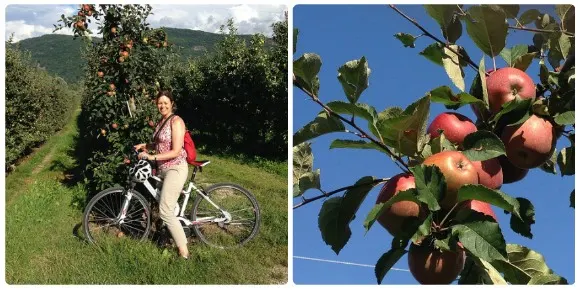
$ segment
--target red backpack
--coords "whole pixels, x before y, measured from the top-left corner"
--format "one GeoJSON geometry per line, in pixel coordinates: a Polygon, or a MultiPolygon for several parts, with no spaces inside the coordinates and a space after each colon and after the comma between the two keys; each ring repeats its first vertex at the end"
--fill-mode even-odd
{"type": "Polygon", "coordinates": [[[184,137],[184,148],[186,152],[187,156],[186,159],[187,163],[192,164],[190,165],[195,165],[196,156],[196,152],[195,145],[191,137],[190,133],[186,130],[184,137]]]}
{"type": "MultiPolygon", "coordinates": [[[[195,145],[188,130],[186,129],[184,137],[184,146],[183,146],[186,152],[186,159],[187,163],[193,165],[197,165],[195,161],[196,159],[196,152],[195,145]]],[[[157,133],[154,137],[153,140],[157,140],[157,137],[160,132],[164,127],[167,122],[175,116],[175,115],[172,114],[171,116],[167,118],[161,126],[157,133]]]]}

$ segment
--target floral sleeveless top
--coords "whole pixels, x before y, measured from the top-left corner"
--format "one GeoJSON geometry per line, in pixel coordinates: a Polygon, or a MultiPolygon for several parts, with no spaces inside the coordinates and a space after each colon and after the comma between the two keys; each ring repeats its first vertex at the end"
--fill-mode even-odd
{"type": "MultiPolygon", "coordinates": [[[[156,145],[156,150],[157,154],[164,153],[170,151],[172,147],[172,143],[171,132],[172,134],[171,126],[174,121],[180,117],[176,116],[172,116],[170,121],[166,124],[157,137],[157,140],[154,140],[156,145]]],[[[158,169],[162,170],[170,166],[179,165],[186,162],[186,157],[187,155],[185,150],[182,145],[180,155],[175,158],[167,160],[157,160],[158,169]]],[[[154,132],[154,136],[163,124],[163,119],[157,125],[154,132]]]]}

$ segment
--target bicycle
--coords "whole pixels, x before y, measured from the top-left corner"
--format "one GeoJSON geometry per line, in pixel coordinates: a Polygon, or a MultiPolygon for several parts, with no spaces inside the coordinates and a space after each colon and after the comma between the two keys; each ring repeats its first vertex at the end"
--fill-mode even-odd
{"type": "MultiPolygon", "coordinates": [[[[211,185],[206,189],[194,183],[197,172],[210,163],[209,160],[195,162],[190,181],[186,182],[175,208],[175,213],[187,233],[193,230],[194,234],[205,244],[222,249],[242,246],[255,237],[258,231],[260,223],[260,210],[257,200],[250,192],[239,185],[231,183],[219,183],[211,185]],[[186,217],[185,213],[192,191],[196,193],[190,213],[190,218],[186,217]],[[182,201],[180,206],[179,199],[182,201]]],[[[151,229],[151,204],[144,195],[135,189],[138,184],[142,184],[145,191],[153,198],[152,202],[159,202],[161,188],[163,181],[152,173],[152,167],[150,162],[146,160],[136,160],[137,152],[133,152],[129,167],[125,186],[117,186],[106,189],[95,195],[89,202],[83,214],[83,225],[85,236],[90,243],[96,244],[98,240],[102,240],[113,237],[121,237],[126,236],[142,241],[149,237],[151,229]]]]}

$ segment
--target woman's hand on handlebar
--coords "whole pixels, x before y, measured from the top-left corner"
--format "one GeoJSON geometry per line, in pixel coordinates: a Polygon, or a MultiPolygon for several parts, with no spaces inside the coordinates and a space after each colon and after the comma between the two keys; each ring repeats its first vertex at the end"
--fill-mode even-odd
{"type": "Polygon", "coordinates": [[[142,144],[138,144],[133,146],[135,150],[139,152],[140,151],[148,152],[147,151],[147,144],[145,143],[140,143],[142,144]]]}
{"type": "Polygon", "coordinates": [[[138,159],[152,160],[153,158],[154,157],[145,152],[140,152],[138,155],[138,159]]]}

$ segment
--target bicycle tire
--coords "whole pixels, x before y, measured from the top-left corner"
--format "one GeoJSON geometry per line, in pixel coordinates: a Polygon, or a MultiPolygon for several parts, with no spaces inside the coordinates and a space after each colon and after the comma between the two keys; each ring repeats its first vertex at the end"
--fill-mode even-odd
{"type": "MultiPolygon", "coordinates": [[[[216,230],[215,225],[222,229],[217,232],[226,232],[229,230],[225,228],[225,224],[220,225],[215,223],[196,223],[203,213],[200,210],[200,205],[211,205],[207,202],[201,203],[206,200],[200,195],[196,196],[191,212],[191,221],[195,224],[192,226],[195,234],[201,241],[208,245],[222,249],[239,247],[245,244],[251,240],[257,235],[260,225],[261,219],[261,215],[258,203],[254,195],[244,188],[239,185],[230,183],[218,183],[208,187],[205,191],[212,201],[222,207],[226,204],[223,199],[219,200],[216,199],[216,195],[223,190],[233,190],[242,194],[242,198],[249,202],[248,207],[251,203],[251,211],[245,209],[233,211],[232,212],[246,211],[253,217],[253,222],[248,235],[228,246],[220,244],[209,237],[209,233],[216,230]]],[[[235,224],[233,223],[226,225],[231,227],[235,224]]],[[[224,208],[225,210],[230,211],[230,208],[224,208]]],[[[218,211],[212,207],[212,211],[218,211]]],[[[232,229],[240,229],[239,225],[238,227],[232,229]]],[[[229,198],[230,202],[233,198],[229,198]]],[[[240,219],[240,223],[244,219],[240,219]]]]}
{"type": "MultiPolygon", "coordinates": [[[[106,224],[95,229],[103,228],[104,236],[114,235],[118,238],[127,235],[132,238],[142,241],[147,238],[151,229],[151,213],[149,204],[142,194],[132,189],[133,198],[132,196],[131,203],[135,201],[142,207],[132,211],[132,204],[130,204],[126,219],[129,218],[129,221],[121,224],[106,224]],[[139,217],[143,219],[134,223],[131,217],[139,217]],[[116,227],[113,231],[109,233],[109,227],[116,227]]],[[[120,211],[125,198],[124,194],[126,190],[122,187],[113,187],[104,190],[95,195],[89,202],[83,214],[83,226],[85,237],[91,244],[97,244],[96,237],[91,229],[91,213],[98,211],[104,215],[104,220],[116,218],[120,211]],[[95,207],[102,204],[107,207],[100,210],[95,207]],[[111,204],[117,200],[119,204],[111,204]],[[112,216],[107,217],[106,214],[110,213],[112,216]],[[112,195],[118,195],[113,198],[112,195]]],[[[93,222],[98,223],[94,219],[93,222]]]]}

